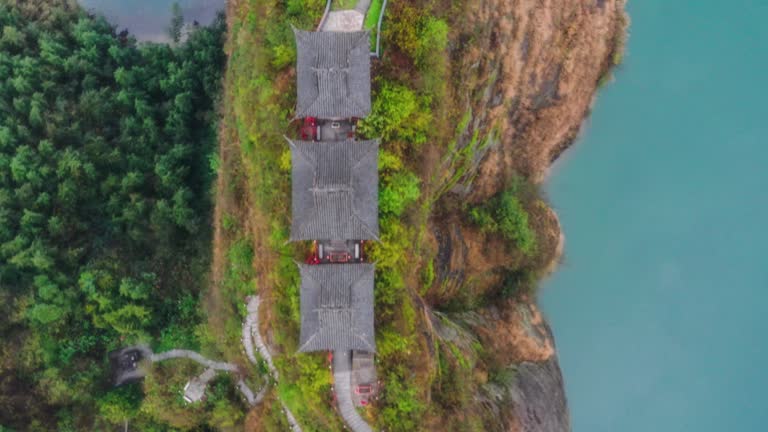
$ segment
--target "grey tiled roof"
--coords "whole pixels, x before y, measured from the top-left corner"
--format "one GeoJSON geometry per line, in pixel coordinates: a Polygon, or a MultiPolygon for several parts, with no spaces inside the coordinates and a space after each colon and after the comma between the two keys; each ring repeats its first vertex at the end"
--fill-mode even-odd
{"type": "Polygon", "coordinates": [[[293,141],[289,139],[292,155],[292,211],[291,240],[326,240],[357,239],[361,240],[378,239],[379,230],[378,221],[378,140],[354,141],[320,142],[293,141]]]}
{"type": "Polygon", "coordinates": [[[334,350],[359,350],[375,352],[373,307],[374,299],[373,292],[374,268],[373,264],[340,264],[310,265],[300,264],[301,282],[301,324],[299,352],[334,350]]]}
{"type": "Polygon", "coordinates": [[[370,85],[370,62],[369,31],[351,32],[310,32],[294,29],[297,46],[297,99],[296,118],[313,117],[329,119],[367,116],[371,110],[370,85]]]}

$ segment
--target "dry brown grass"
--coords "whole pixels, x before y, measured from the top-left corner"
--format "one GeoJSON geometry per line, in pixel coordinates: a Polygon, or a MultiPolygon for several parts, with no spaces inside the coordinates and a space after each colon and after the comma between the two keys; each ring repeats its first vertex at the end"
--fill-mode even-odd
{"type": "Polygon", "coordinates": [[[584,117],[588,114],[594,94],[607,62],[611,62],[618,34],[625,32],[620,23],[624,17],[623,0],[607,0],[601,9],[594,1],[534,0],[489,0],[468,9],[466,29],[477,29],[471,35],[475,42],[466,47],[462,59],[462,82],[468,83],[469,91],[482,92],[486,83],[490,94],[501,96],[501,103],[488,105],[483,98],[478,98],[476,112],[483,116],[482,123],[489,125],[497,121],[501,128],[501,145],[491,151],[480,167],[480,174],[472,198],[484,199],[500,189],[500,183],[514,172],[521,173],[537,181],[542,180],[551,162],[577,135],[584,117]],[[498,77],[493,83],[488,77],[498,77]]]}
{"type": "MultiPolygon", "coordinates": [[[[231,300],[226,297],[222,287],[227,269],[228,262],[227,253],[233,242],[243,237],[254,238],[263,238],[262,234],[254,228],[268,226],[253,209],[248,200],[248,188],[247,179],[242,165],[241,150],[236,124],[233,81],[231,74],[226,74],[221,106],[218,155],[220,164],[215,188],[214,229],[212,248],[211,281],[202,303],[207,314],[209,328],[216,341],[225,340],[227,319],[234,313],[231,306],[231,300]],[[225,219],[236,222],[234,227],[225,227],[225,219]]],[[[238,0],[230,0],[227,4],[228,39],[224,47],[230,58],[236,43],[232,39],[234,34],[231,30],[236,19],[243,20],[249,12],[249,2],[238,0]]],[[[259,407],[251,410],[246,418],[245,431],[263,431],[263,422],[259,422],[262,412],[268,409],[274,399],[273,391],[259,407]]],[[[219,348],[227,354],[229,361],[243,362],[239,346],[219,348]]],[[[261,266],[257,270],[259,274],[266,274],[267,270],[261,266]]]]}
{"type": "MultiPolygon", "coordinates": [[[[218,337],[225,334],[225,326],[226,316],[229,312],[222,294],[221,289],[226,263],[226,253],[232,240],[231,235],[223,228],[223,220],[226,214],[241,221],[244,214],[241,203],[237,198],[237,190],[242,189],[235,174],[240,171],[239,156],[239,145],[236,132],[233,128],[232,97],[230,92],[231,82],[229,75],[225,75],[224,90],[220,111],[219,139],[218,152],[220,165],[215,188],[215,201],[213,219],[213,233],[211,274],[209,287],[204,298],[204,307],[212,333],[218,337]]],[[[234,14],[238,12],[239,0],[233,0],[228,2],[226,11],[228,28],[232,28],[234,14]]],[[[232,52],[232,33],[230,30],[225,47],[228,57],[232,52]]]]}

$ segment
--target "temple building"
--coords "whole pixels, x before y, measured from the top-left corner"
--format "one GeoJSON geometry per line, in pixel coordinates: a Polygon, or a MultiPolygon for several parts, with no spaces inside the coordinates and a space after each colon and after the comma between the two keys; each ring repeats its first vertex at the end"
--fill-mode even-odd
{"type": "Polygon", "coordinates": [[[334,382],[338,390],[339,409],[347,424],[358,432],[371,430],[353,406],[365,406],[375,396],[378,386],[374,361],[376,351],[374,317],[374,265],[366,261],[365,246],[367,241],[379,241],[378,204],[378,140],[355,140],[356,121],[371,114],[370,47],[370,31],[338,32],[309,32],[294,29],[297,48],[297,102],[295,118],[302,121],[297,140],[286,138],[291,151],[292,202],[291,241],[312,241],[306,263],[300,264],[300,307],[301,323],[298,352],[328,351],[333,353],[334,382]]]}
{"type": "Polygon", "coordinates": [[[310,32],[294,29],[297,46],[297,97],[296,118],[344,119],[365,117],[371,113],[370,62],[370,31],[350,32],[310,32]]]}
{"type": "Polygon", "coordinates": [[[300,266],[301,282],[301,326],[299,352],[324,351],[348,351],[355,350],[375,352],[373,302],[374,265],[368,264],[302,265],[300,266]]]}
{"type": "Polygon", "coordinates": [[[291,240],[377,240],[379,235],[378,214],[378,140],[360,141],[320,142],[294,141],[288,139],[292,158],[292,219],[290,236],[291,240]]]}

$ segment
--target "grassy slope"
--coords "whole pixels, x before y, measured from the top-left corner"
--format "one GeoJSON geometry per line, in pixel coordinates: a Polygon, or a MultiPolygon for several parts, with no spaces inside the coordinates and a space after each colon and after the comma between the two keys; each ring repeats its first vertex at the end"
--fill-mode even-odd
{"type": "Polygon", "coordinates": [[[375,29],[377,25],[379,16],[383,5],[383,0],[372,0],[366,15],[364,22],[364,29],[375,29]]]}
{"type": "MultiPolygon", "coordinates": [[[[281,381],[277,387],[278,394],[308,430],[339,430],[341,425],[330,404],[331,379],[324,356],[318,355],[294,356],[299,325],[298,292],[298,273],[293,261],[301,256],[300,245],[286,244],[288,215],[289,178],[283,158],[286,148],[282,137],[289,129],[289,108],[292,104],[293,84],[285,73],[285,66],[293,61],[293,44],[289,22],[300,28],[311,28],[309,15],[320,17],[324,3],[318,1],[287,10],[277,1],[243,1],[231,5],[229,46],[230,58],[225,91],[228,103],[225,113],[225,133],[231,141],[221,143],[233,149],[221,172],[237,167],[239,173],[219,190],[231,194],[234,204],[222,210],[219,225],[224,228],[226,219],[230,221],[221,243],[223,268],[232,263],[233,249],[249,252],[252,260],[249,277],[234,282],[243,289],[231,290],[227,295],[257,292],[266,298],[268,310],[263,313],[265,322],[280,324],[270,328],[274,343],[284,355],[278,354],[275,360],[281,374],[281,381]]],[[[285,426],[279,409],[273,407],[258,413],[261,419],[248,421],[249,426],[259,430],[284,430],[285,426]]]]}

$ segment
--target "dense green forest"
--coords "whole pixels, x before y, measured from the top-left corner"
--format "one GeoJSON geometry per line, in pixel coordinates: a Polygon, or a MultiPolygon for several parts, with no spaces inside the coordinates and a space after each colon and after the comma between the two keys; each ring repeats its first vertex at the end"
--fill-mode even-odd
{"type": "MultiPolygon", "coordinates": [[[[209,265],[212,165],[216,139],[216,107],[225,60],[223,49],[225,23],[222,15],[209,27],[194,28],[185,42],[171,45],[141,44],[125,32],[119,33],[103,19],[93,17],[66,0],[28,1],[0,1],[0,339],[0,430],[107,430],[131,416],[134,430],[167,430],[148,403],[173,405],[178,402],[143,395],[139,385],[111,389],[107,352],[134,342],[150,343],[159,350],[177,346],[195,348],[199,343],[201,281],[209,265]]],[[[225,382],[219,384],[222,399],[229,393],[225,382]]]]}

